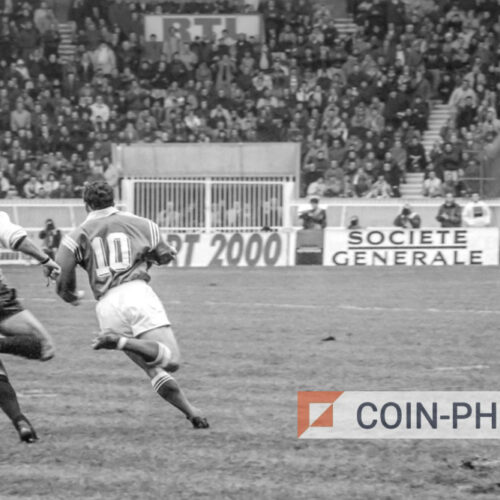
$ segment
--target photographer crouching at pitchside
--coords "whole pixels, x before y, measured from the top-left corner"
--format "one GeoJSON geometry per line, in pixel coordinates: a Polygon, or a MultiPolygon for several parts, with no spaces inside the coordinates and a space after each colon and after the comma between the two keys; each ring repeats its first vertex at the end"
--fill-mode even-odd
{"type": "Polygon", "coordinates": [[[394,221],[394,226],[404,228],[413,229],[417,229],[421,227],[421,218],[419,214],[413,210],[410,204],[406,203],[403,207],[401,211],[397,216],[394,221]]]}
{"type": "Polygon", "coordinates": [[[43,230],[39,234],[39,238],[44,241],[43,248],[44,252],[53,260],[59,247],[61,240],[61,234],[60,230],[56,228],[54,221],[51,219],[47,219],[45,222],[45,226],[43,230]]]}

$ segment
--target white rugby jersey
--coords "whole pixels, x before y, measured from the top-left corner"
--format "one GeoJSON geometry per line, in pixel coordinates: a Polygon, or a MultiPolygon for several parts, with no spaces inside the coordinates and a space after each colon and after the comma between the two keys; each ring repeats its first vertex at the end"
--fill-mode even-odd
{"type": "MultiPolygon", "coordinates": [[[[4,248],[15,250],[22,239],[28,236],[24,228],[11,222],[9,215],[6,212],[0,211],[0,243],[4,248]]],[[[0,286],[5,286],[5,280],[2,272],[0,269],[0,286]]]]}
{"type": "Polygon", "coordinates": [[[6,212],[0,211],[0,242],[3,247],[10,249],[15,250],[18,244],[21,240],[27,236],[25,229],[11,222],[9,215],[6,212]]]}

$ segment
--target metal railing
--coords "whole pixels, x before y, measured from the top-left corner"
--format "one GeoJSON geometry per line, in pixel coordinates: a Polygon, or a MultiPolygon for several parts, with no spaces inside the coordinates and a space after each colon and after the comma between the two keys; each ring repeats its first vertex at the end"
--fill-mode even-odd
{"type": "Polygon", "coordinates": [[[289,219],[289,208],[295,185],[293,178],[264,179],[260,178],[212,178],[168,179],[124,179],[122,186],[123,200],[128,209],[137,215],[156,221],[160,227],[174,232],[259,231],[264,228],[277,229],[290,226],[289,219]]]}

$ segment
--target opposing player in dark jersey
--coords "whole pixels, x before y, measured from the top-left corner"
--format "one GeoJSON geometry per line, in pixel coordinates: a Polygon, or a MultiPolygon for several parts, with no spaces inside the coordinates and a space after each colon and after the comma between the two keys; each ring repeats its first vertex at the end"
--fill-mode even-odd
{"type": "MultiPolygon", "coordinates": [[[[39,321],[18,302],[16,290],[6,284],[0,270],[0,352],[45,361],[51,359],[54,355],[54,349],[51,337],[39,321]]],[[[59,266],[42,251],[28,236],[25,230],[21,227],[12,223],[5,212],[0,212],[0,242],[3,247],[22,252],[40,262],[44,266],[47,277],[56,278],[59,272],[59,266]]],[[[31,424],[21,411],[16,394],[9,380],[4,366],[0,360],[0,407],[13,423],[22,441],[29,443],[35,442],[38,438],[36,432],[31,424]]]]}
{"type": "Polygon", "coordinates": [[[78,305],[83,292],[77,292],[75,269],[79,264],[87,272],[91,288],[97,301],[96,312],[101,332],[94,342],[94,349],[121,349],[148,374],[154,389],[161,397],[181,410],[196,428],[207,428],[208,423],[197,408],[191,405],[171,373],[179,368],[180,352],[162,303],[147,282],[151,281],[148,271],[152,264],[165,265],[175,258],[175,250],[163,241],[157,225],[149,220],[119,211],[114,207],[113,190],[107,183],[98,181],[85,186],[84,201],[89,215],[82,225],[64,238],[56,258],[61,267],[61,273],[57,283],[57,292],[67,302],[78,305]]]}

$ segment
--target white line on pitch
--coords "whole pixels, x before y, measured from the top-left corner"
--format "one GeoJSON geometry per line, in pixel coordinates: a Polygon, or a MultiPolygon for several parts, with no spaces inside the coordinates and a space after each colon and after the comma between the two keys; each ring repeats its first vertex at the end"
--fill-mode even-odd
{"type": "MultiPolygon", "coordinates": [[[[431,313],[444,314],[442,313],[477,315],[500,315],[500,310],[449,309],[427,308],[393,307],[371,306],[341,305],[335,305],[327,304],[323,305],[315,304],[301,304],[261,302],[234,302],[222,301],[218,302],[212,301],[206,301],[202,304],[209,306],[252,307],[261,307],[283,309],[313,309],[332,310],[337,309],[364,312],[397,312],[431,313]]],[[[55,298],[35,298],[27,298],[25,302],[47,302],[49,303],[60,302],[60,300],[55,298]]],[[[176,305],[180,305],[184,302],[175,300],[164,301],[165,304],[176,305]]],[[[94,299],[84,299],[80,302],[87,303],[95,303],[94,299]]]]}
{"type": "Polygon", "coordinates": [[[268,303],[250,302],[246,303],[238,302],[219,302],[205,301],[204,304],[211,306],[228,306],[251,307],[264,307],[275,308],[298,309],[325,309],[332,307],[329,305],[315,305],[299,304],[277,303],[268,303]]]}
{"type": "Polygon", "coordinates": [[[218,302],[208,301],[204,303],[209,306],[223,306],[246,307],[263,307],[274,308],[297,309],[315,309],[332,310],[336,309],[357,311],[364,312],[391,312],[442,313],[459,313],[483,315],[491,314],[500,315],[500,310],[483,310],[461,309],[416,308],[402,307],[389,307],[369,306],[367,307],[351,305],[335,305],[327,304],[323,305],[278,303],[271,303],[249,302],[245,303],[239,302],[230,302],[222,301],[218,302]]]}
{"type": "Polygon", "coordinates": [[[468,314],[485,315],[489,314],[500,315],[500,310],[485,310],[463,309],[450,309],[428,308],[407,308],[371,306],[365,307],[350,305],[340,305],[336,308],[347,310],[375,312],[415,312],[420,313],[424,312],[433,313],[450,313],[454,314],[461,313],[468,314]]]}
{"type": "MultiPolygon", "coordinates": [[[[53,298],[48,298],[32,297],[30,298],[20,299],[26,302],[45,302],[50,303],[59,302],[63,303],[63,301],[59,299],[53,298]]],[[[180,305],[181,301],[176,300],[172,300],[170,301],[164,301],[164,303],[174,305],[180,305]]],[[[96,300],[92,299],[83,299],[79,302],[86,303],[96,303],[96,300]]]]}
{"type": "Polygon", "coordinates": [[[431,370],[436,371],[443,371],[441,372],[450,371],[464,371],[481,370],[485,370],[491,368],[487,365],[470,365],[472,366],[468,366],[446,367],[437,367],[431,368],[431,370]]]}

